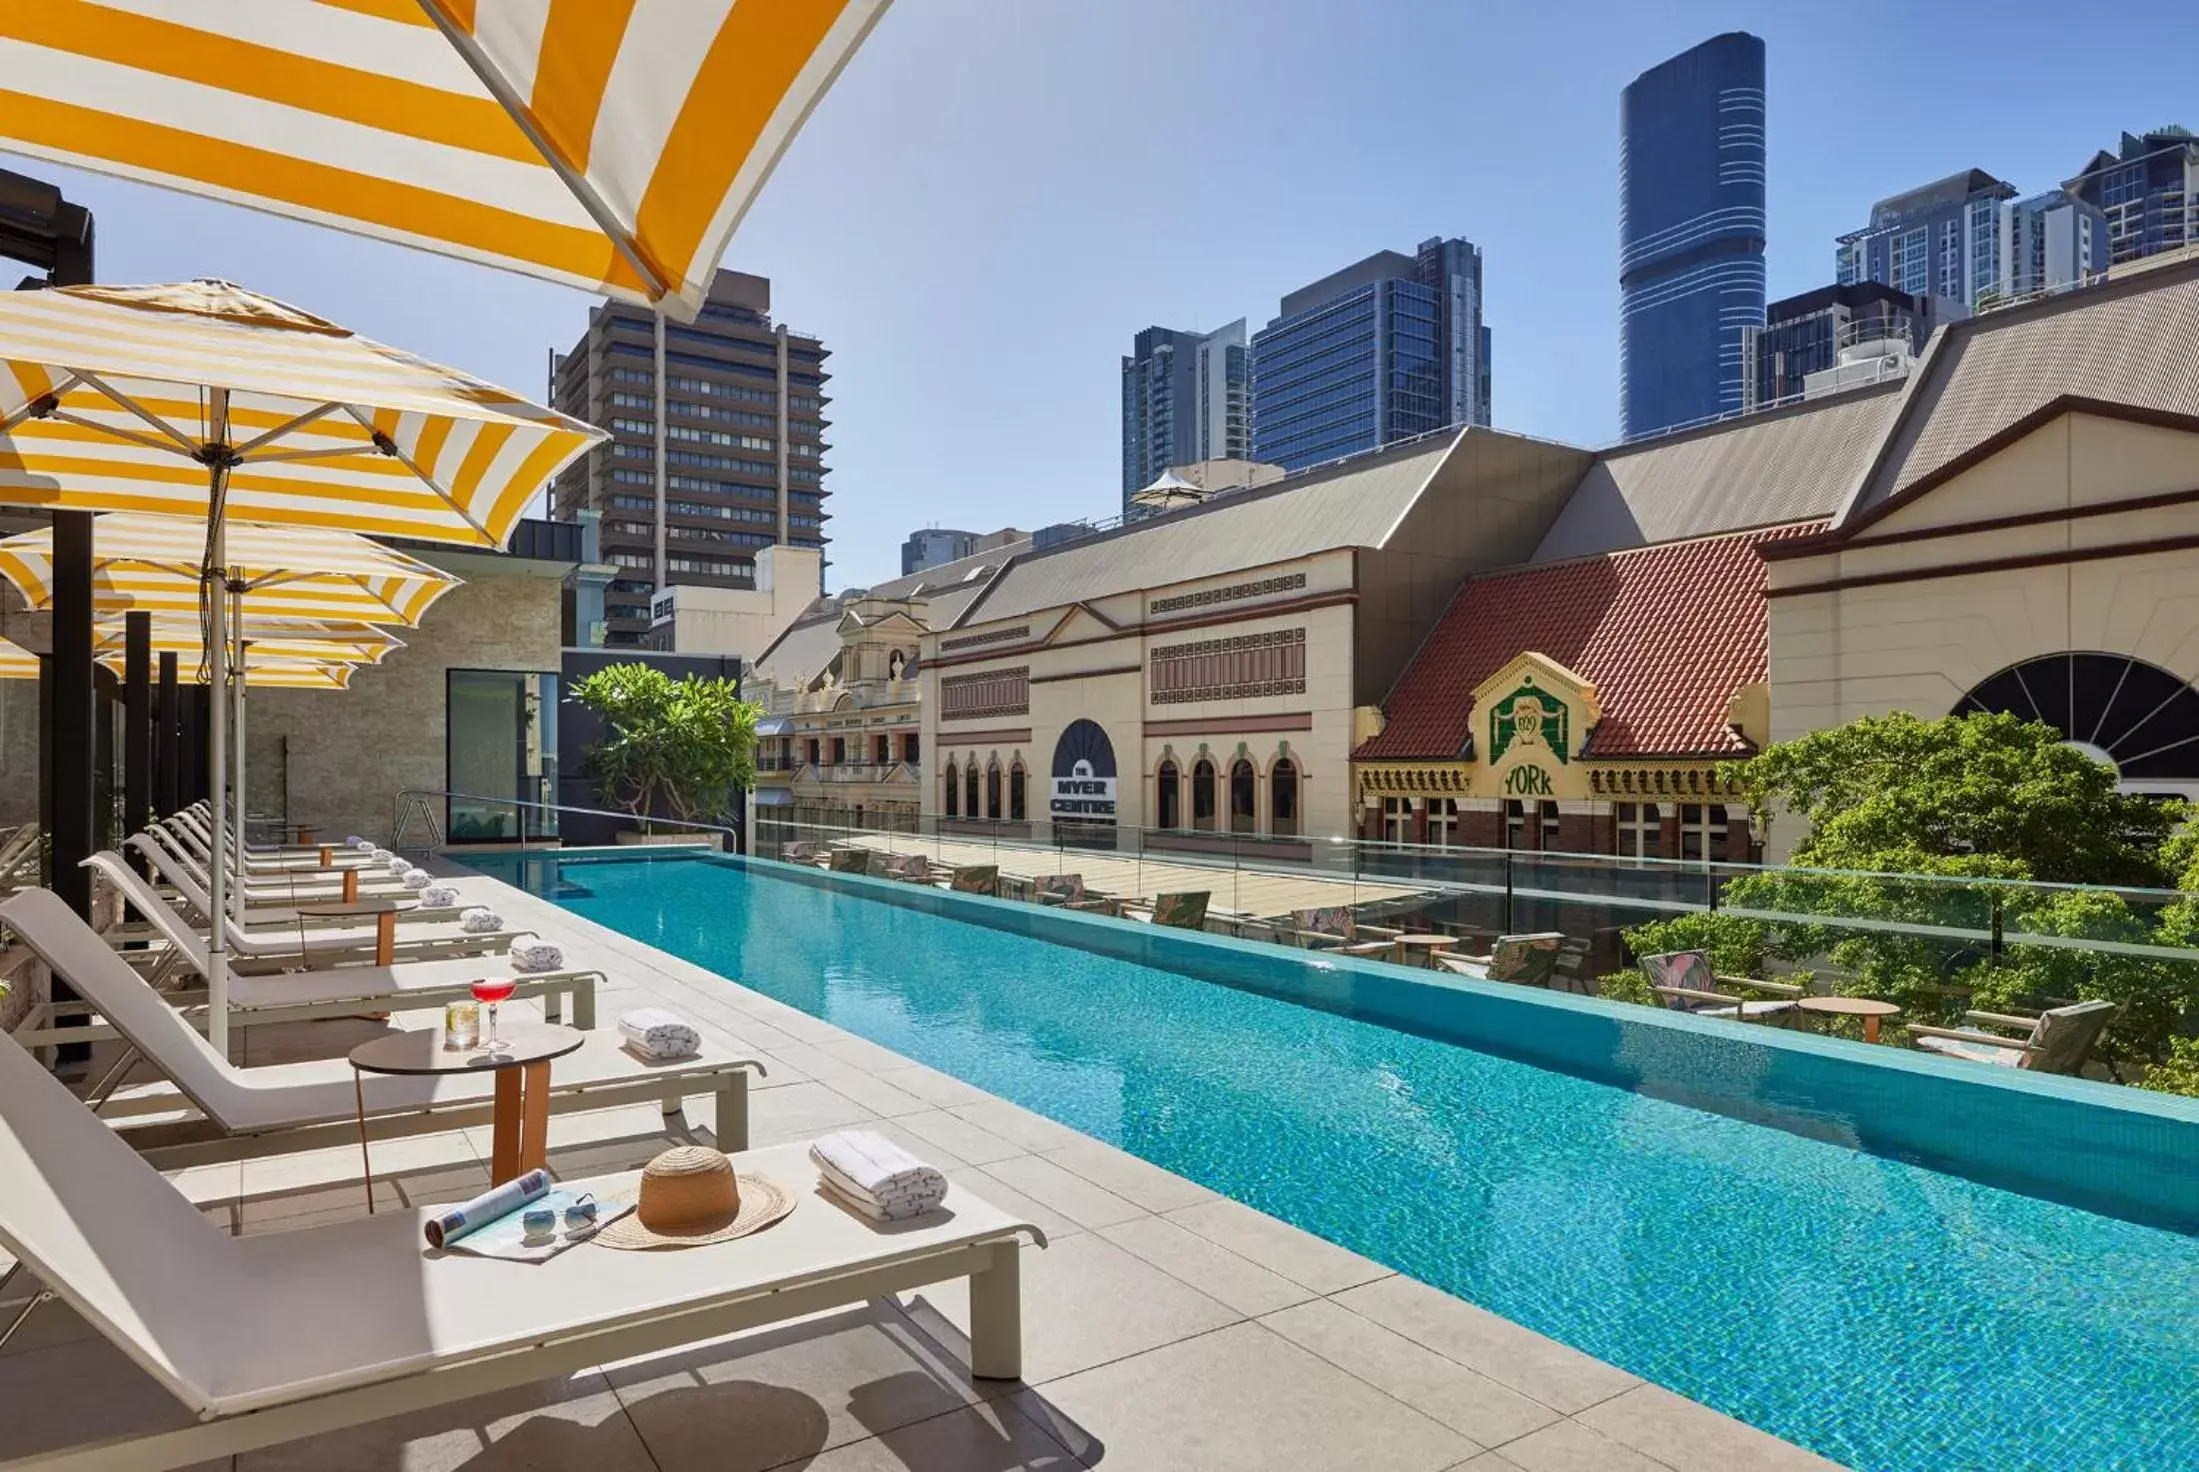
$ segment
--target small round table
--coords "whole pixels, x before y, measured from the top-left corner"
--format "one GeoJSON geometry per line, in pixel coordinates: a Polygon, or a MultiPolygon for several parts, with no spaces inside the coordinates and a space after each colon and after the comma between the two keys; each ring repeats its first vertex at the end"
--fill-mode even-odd
{"type": "Polygon", "coordinates": [[[371,1173],[363,1090],[364,1073],[411,1076],[494,1072],[495,1080],[491,1166],[492,1186],[544,1166],[550,1084],[550,1061],[583,1047],[587,1035],[576,1029],[534,1022],[503,1025],[501,1049],[446,1050],[441,1026],[389,1034],[358,1046],[348,1055],[355,1072],[355,1096],[363,1167],[372,1210],[371,1173]]]}
{"type": "Polygon", "coordinates": [[[1425,969],[1433,969],[1433,958],[1438,953],[1455,948],[1461,942],[1457,936],[1439,934],[1407,934],[1396,937],[1392,943],[1401,963],[1409,962],[1425,969]]]}
{"type": "Polygon", "coordinates": [[[1865,1042],[1876,1044],[1879,1040],[1881,1019],[1900,1016],[1903,1009],[1897,1005],[1876,999],[1842,996],[1806,996],[1798,1000],[1797,1005],[1802,1012],[1833,1016],[1862,1017],[1865,1042]]]}
{"type": "Polygon", "coordinates": [[[336,902],[322,902],[302,904],[295,907],[301,917],[338,920],[372,918],[376,921],[375,964],[382,967],[391,966],[394,958],[395,925],[398,914],[415,907],[416,902],[380,897],[362,899],[352,898],[336,902]]]}

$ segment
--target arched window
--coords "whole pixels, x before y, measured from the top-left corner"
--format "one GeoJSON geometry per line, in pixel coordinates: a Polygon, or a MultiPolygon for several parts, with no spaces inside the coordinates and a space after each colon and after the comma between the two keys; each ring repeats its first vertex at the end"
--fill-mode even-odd
{"type": "Polygon", "coordinates": [[[965,804],[969,817],[976,818],[979,814],[980,772],[974,757],[965,768],[965,804]]]}
{"type": "Polygon", "coordinates": [[[2042,722],[2059,730],[2070,744],[2114,765],[2126,789],[2185,791],[2188,783],[2199,783],[2199,691],[2167,670],[2120,653],[2074,652],[2034,658],[2000,671],[1975,687],[1955,706],[1954,713],[2003,712],[2042,722]]]}
{"type": "Polygon", "coordinates": [[[944,779],[945,789],[944,816],[950,819],[959,817],[959,799],[958,772],[957,765],[950,761],[945,768],[944,779]]]}
{"type": "Polygon", "coordinates": [[[993,821],[1000,821],[1002,809],[1002,772],[996,761],[988,765],[986,773],[986,817],[993,821]]]}
{"type": "Polygon", "coordinates": [[[1270,831],[1277,836],[1295,836],[1299,831],[1298,808],[1299,785],[1294,763],[1289,757],[1277,758],[1271,769],[1270,831]]]}
{"type": "Polygon", "coordinates": [[[1027,820],[1027,772],[1019,757],[1012,764],[1009,776],[1009,816],[1011,821],[1022,822],[1027,820]]]}
{"type": "Polygon", "coordinates": [[[1216,809],[1216,772],[1211,762],[1203,758],[1194,765],[1192,777],[1192,827],[1201,831],[1212,831],[1215,827],[1216,809]]]}
{"type": "Polygon", "coordinates": [[[1173,829],[1180,827],[1182,815],[1179,770],[1174,761],[1166,760],[1160,765],[1157,777],[1156,823],[1160,829],[1173,829]]]}
{"type": "Polygon", "coordinates": [[[1237,833],[1257,833],[1256,803],[1257,781],[1255,769],[1250,761],[1240,757],[1232,766],[1230,777],[1230,831],[1237,833]]]}

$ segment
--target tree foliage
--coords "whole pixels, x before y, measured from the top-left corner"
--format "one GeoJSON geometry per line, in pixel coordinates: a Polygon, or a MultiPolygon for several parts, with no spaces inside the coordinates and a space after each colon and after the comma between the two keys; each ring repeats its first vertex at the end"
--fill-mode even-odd
{"type": "Polygon", "coordinates": [[[723,815],[735,794],[753,784],[756,725],[762,708],[740,698],[733,680],[692,676],[676,680],[658,668],[638,662],[608,666],[574,684],[572,697],[602,720],[604,735],[587,749],[586,769],[604,800],[646,818],[660,796],[680,819],[693,821],[723,815]]]}

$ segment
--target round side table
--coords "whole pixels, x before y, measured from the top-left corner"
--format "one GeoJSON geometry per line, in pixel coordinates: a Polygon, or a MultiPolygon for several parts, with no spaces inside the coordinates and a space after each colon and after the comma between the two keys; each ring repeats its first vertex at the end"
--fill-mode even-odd
{"type": "MultiPolygon", "coordinates": [[[[296,913],[302,917],[344,920],[372,918],[376,923],[374,955],[376,966],[387,967],[394,963],[395,921],[399,913],[416,907],[416,901],[403,901],[382,897],[354,898],[342,901],[309,903],[296,906],[296,913]]],[[[355,885],[356,880],[349,880],[347,889],[355,885]]]]}
{"type": "Polygon", "coordinates": [[[1797,1005],[1801,1011],[1820,1015],[1862,1017],[1865,1042],[1876,1044],[1879,1040],[1881,1019],[1900,1016],[1903,1009],[1897,1005],[1875,999],[1841,996],[1806,996],[1798,1000],[1797,1005]]]}
{"type": "Polygon", "coordinates": [[[395,1033],[359,1045],[348,1055],[354,1071],[357,1118],[370,1213],[372,1208],[371,1169],[362,1078],[367,1073],[410,1076],[491,1072],[495,1075],[491,1169],[492,1185],[500,1184],[544,1165],[551,1060],[580,1049],[587,1037],[577,1029],[549,1024],[518,1024],[502,1027],[504,1046],[497,1049],[446,1050],[441,1026],[395,1033]]]}
{"type": "Polygon", "coordinates": [[[1401,964],[1413,964],[1425,969],[1434,969],[1436,955],[1458,947],[1459,937],[1440,934],[1405,934],[1395,938],[1392,944],[1401,964]]]}

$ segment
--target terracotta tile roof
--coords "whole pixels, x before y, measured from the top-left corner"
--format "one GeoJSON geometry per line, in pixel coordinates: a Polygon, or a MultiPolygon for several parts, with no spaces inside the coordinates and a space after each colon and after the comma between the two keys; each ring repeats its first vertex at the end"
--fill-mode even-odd
{"type": "Polygon", "coordinates": [[[1666,543],[1563,562],[1522,567],[1469,579],[1388,696],[1386,729],[1360,746],[1356,759],[1457,759],[1472,728],[1471,691],[1521,652],[1536,651],[1568,667],[1596,685],[1603,714],[1584,749],[1590,757],[1739,755],[1751,749],[1727,724],[1728,704],[1740,687],[1766,679],[1767,637],[1759,544],[1817,532],[1824,523],[1812,522],[1718,537],[1666,543]]]}

